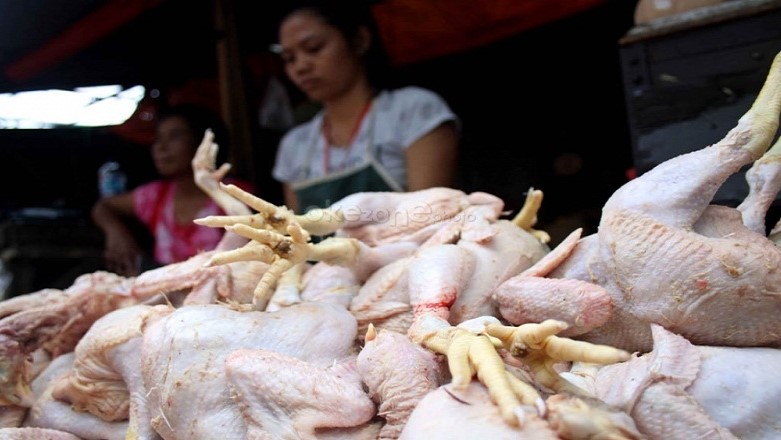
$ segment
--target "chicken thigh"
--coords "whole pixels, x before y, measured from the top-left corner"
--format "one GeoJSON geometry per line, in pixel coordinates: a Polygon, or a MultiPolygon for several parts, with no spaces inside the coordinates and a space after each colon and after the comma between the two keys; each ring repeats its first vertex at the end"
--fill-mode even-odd
{"type": "Polygon", "coordinates": [[[375,414],[376,407],[363,390],[360,377],[356,369],[354,356],[339,361],[327,359],[307,361],[267,350],[245,349],[235,351],[228,356],[225,362],[226,377],[232,397],[237,404],[247,426],[247,438],[261,440],[282,440],[331,438],[353,440],[376,438],[377,427],[365,427],[375,414]]]}
{"type": "Polygon", "coordinates": [[[397,439],[413,411],[425,396],[447,380],[445,368],[441,361],[431,352],[414,343],[404,334],[386,330],[375,331],[371,326],[365,337],[365,345],[357,357],[357,365],[360,375],[374,401],[378,404],[378,415],[386,421],[377,439],[397,439]]]}

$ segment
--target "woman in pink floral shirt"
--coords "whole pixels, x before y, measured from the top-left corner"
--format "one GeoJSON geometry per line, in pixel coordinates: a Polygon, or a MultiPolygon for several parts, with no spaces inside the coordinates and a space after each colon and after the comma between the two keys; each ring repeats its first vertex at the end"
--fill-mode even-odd
{"type": "MultiPolygon", "coordinates": [[[[157,129],[157,138],[151,149],[155,167],[162,178],[137,187],[130,192],[99,200],[92,209],[92,218],[105,234],[105,260],[107,269],[126,276],[138,275],[140,268],[141,251],[136,239],[123,221],[125,217],[133,216],[146,225],[154,238],[154,258],[158,264],[169,264],[185,260],[200,252],[214,249],[223,235],[222,229],[200,226],[193,223],[194,219],[212,215],[224,214],[214,201],[195,184],[191,162],[206,129],[211,128],[219,139],[221,122],[206,110],[192,106],[178,106],[161,113],[157,129]]],[[[225,179],[225,183],[232,183],[250,192],[254,190],[250,184],[234,179],[225,179]]]]}

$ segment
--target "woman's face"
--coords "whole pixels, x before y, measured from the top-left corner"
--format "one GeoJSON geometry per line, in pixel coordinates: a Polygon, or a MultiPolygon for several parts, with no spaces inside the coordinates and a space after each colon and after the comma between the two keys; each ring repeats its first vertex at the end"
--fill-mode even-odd
{"type": "Polygon", "coordinates": [[[173,177],[190,174],[192,170],[191,161],[196,150],[198,141],[191,130],[185,119],[179,116],[172,116],[162,120],[158,125],[156,139],[152,147],[152,157],[156,168],[160,175],[166,177],[173,177]]]}
{"type": "Polygon", "coordinates": [[[292,82],[304,92],[311,100],[323,102],[339,97],[352,87],[364,73],[361,60],[343,34],[336,28],[326,23],[317,15],[310,11],[298,11],[289,16],[280,24],[279,39],[282,50],[282,57],[286,72],[292,82]]]}

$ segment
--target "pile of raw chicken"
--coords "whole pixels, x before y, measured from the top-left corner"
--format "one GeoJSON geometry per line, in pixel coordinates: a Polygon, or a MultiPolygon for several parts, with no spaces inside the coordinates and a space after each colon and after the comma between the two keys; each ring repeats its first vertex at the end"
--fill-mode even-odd
{"type": "Polygon", "coordinates": [[[781,141],[773,144],[781,110],[781,58],[779,54],[754,105],[720,143],[671,159],[618,189],[604,206],[598,233],[583,238],[579,229],[550,250],[545,232],[533,229],[543,194],[532,189],[522,210],[512,219],[504,218],[503,202],[494,195],[439,188],[407,193],[360,193],[349,196],[327,209],[296,215],[221,182],[228,167],[214,168],[217,147],[208,132],[193,162],[198,184],[222,205],[228,215],[198,219],[198,223],[227,230],[218,249],[127,279],[105,271],[83,275],[66,291],[47,289],[0,302],[0,439],[18,439],[612,439],[781,439],[781,417],[772,402],[781,399],[781,382],[773,379],[781,360],[781,251],[765,229],[767,212],[781,186],[781,141]],[[750,195],[736,208],[710,204],[721,183],[745,166],[750,195]]]}

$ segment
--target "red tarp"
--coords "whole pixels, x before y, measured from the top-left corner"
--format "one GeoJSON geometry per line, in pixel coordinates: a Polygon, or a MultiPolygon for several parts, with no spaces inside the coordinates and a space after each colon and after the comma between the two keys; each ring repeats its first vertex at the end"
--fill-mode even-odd
{"type": "Polygon", "coordinates": [[[42,47],[19,60],[5,69],[5,75],[9,78],[16,81],[22,81],[34,76],[43,70],[80,51],[138,17],[144,12],[157,6],[163,0],[110,0],[103,5],[74,24],[59,35],[49,41],[42,47]]]}
{"type": "Polygon", "coordinates": [[[397,65],[417,62],[470,49],[493,42],[591,8],[605,2],[604,0],[396,0],[386,0],[374,5],[374,12],[380,33],[392,62],[397,65]]]}

